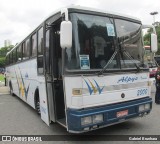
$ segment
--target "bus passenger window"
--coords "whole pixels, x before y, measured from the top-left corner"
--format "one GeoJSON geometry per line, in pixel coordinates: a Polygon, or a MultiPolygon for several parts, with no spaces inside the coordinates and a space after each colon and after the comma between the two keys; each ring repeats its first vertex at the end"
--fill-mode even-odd
{"type": "Polygon", "coordinates": [[[47,73],[50,73],[50,63],[49,50],[50,45],[49,44],[49,38],[50,34],[49,29],[46,33],[46,38],[45,51],[46,49],[45,53],[45,57],[46,61],[45,59],[46,64],[45,62],[46,68],[47,73]]]}
{"type": "Polygon", "coordinates": [[[12,64],[13,60],[13,56],[11,52],[10,54],[10,64],[12,64]]]}
{"type": "Polygon", "coordinates": [[[24,44],[23,42],[23,60],[28,59],[30,55],[30,40],[28,38],[25,42],[24,44]]]}
{"type": "Polygon", "coordinates": [[[32,36],[31,41],[31,53],[32,57],[36,56],[37,52],[37,40],[36,33],[32,36]]]}
{"type": "Polygon", "coordinates": [[[20,45],[17,49],[17,61],[21,61],[22,59],[22,46],[20,45]]]}
{"type": "Polygon", "coordinates": [[[37,60],[37,69],[39,74],[43,74],[44,70],[43,72],[43,26],[38,32],[38,46],[37,55],[38,53],[37,60]]]}
{"type": "Polygon", "coordinates": [[[13,51],[13,63],[15,63],[17,58],[15,57],[17,57],[16,50],[15,48],[13,51]]]}

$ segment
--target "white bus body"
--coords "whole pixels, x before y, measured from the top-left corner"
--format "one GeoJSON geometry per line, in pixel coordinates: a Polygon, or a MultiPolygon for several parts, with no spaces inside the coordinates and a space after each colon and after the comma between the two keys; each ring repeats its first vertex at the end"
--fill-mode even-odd
{"type": "MultiPolygon", "coordinates": [[[[35,109],[40,113],[41,118],[48,126],[52,122],[56,122],[67,128],[67,131],[75,133],[79,133],[92,130],[122,122],[130,119],[149,114],[152,108],[151,89],[151,85],[149,81],[149,68],[138,67],[136,61],[139,57],[137,59],[129,58],[125,59],[128,53],[123,52],[120,50],[124,47],[116,45],[120,40],[116,42],[116,31],[112,22],[113,17],[117,17],[117,21],[126,20],[124,23],[131,23],[131,21],[135,22],[136,27],[141,26],[141,22],[137,19],[130,17],[100,11],[92,9],[88,9],[81,7],[72,6],[67,9],[64,14],[58,11],[45,20],[42,24],[25,39],[11,50],[7,55],[8,64],[6,67],[7,80],[11,93],[16,95],[35,109]],[[60,36],[59,38],[60,24],[68,14],[73,27],[73,38],[75,43],[74,46],[75,49],[84,47],[82,38],[84,37],[83,33],[79,33],[85,29],[92,33],[93,31],[99,33],[91,40],[89,36],[88,37],[85,44],[89,46],[89,50],[84,49],[89,53],[79,52],[77,57],[70,54],[75,50],[71,48],[60,48],[60,36]],[[88,18],[92,16],[91,20],[93,19],[98,23],[96,19],[102,20],[102,26],[104,17],[110,17],[106,26],[106,31],[108,34],[107,40],[103,40],[102,32],[104,27],[91,27],[91,25],[85,21],[85,14],[88,18]],[[114,45],[115,50],[119,48],[116,53],[111,51],[108,60],[112,61],[108,64],[101,60],[101,66],[96,69],[94,63],[98,61],[99,56],[105,55],[105,50],[110,49],[114,45]],[[101,49],[91,55],[90,53],[94,52],[93,47],[96,47],[96,44],[92,45],[92,42],[96,42],[100,45],[104,45],[105,49],[101,49]],[[34,50],[34,33],[36,36],[38,53],[34,56],[33,48],[34,50]],[[28,59],[24,56],[28,52],[22,49],[29,48],[30,54],[28,59]],[[42,47],[43,53],[39,54],[39,47],[42,47]],[[107,45],[111,42],[108,40],[113,40],[113,45],[111,46],[107,45]],[[24,46],[29,38],[30,44],[28,45],[24,46]],[[43,33],[40,37],[40,31],[43,27],[43,33]],[[79,39],[81,42],[77,43],[75,42],[79,39]],[[113,58],[110,57],[114,54],[113,58]],[[75,19],[76,17],[79,21],[75,19]],[[43,42],[41,37],[43,37],[43,42]]],[[[139,38],[140,31],[138,31],[130,42],[131,43],[139,38]]],[[[134,44],[130,45],[135,50],[138,46],[132,45],[134,44]]],[[[137,51],[141,53],[143,46],[137,51]]],[[[123,41],[128,42],[128,38],[123,41]]],[[[130,54],[134,57],[135,55],[130,54]]]]}

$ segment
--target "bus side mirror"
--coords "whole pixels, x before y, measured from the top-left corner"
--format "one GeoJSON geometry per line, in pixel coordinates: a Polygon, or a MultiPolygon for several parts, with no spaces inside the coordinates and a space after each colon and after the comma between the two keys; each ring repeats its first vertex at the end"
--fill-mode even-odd
{"type": "Polygon", "coordinates": [[[158,49],[157,46],[157,35],[155,34],[151,34],[151,51],[154,53],[156,53],[158,49]]]}
{"type": "Polygon", "coordinates": [[[63,21],[62,23],[61,21],[60,32],[60,44],[61,48],[64,48],[62,49],[67,48],[71,48],[72,46],[72,23],[69,21],[63,21]]]}

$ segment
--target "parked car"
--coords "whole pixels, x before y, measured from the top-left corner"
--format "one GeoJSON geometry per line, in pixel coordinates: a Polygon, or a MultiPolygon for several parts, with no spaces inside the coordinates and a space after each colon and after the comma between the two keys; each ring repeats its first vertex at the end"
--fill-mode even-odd
{"type": "Polygon", "coordinates": [[[157,71],[157,65],[155,63],[151,62],[148,63],[150,74],[150,78],[156,77],[155,76],[155,75],[157,71]]]}
{"type": "Polygon", "coordinates": [[[0,74],[4,74],[5,72],[5,68],[0,68],[0,74]]]}

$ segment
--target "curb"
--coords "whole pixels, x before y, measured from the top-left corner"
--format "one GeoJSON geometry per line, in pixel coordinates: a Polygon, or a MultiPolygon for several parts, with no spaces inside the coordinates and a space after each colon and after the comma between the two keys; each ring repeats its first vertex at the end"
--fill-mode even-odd
{"type": "Polygon", "coordinates": [[[0,97],[2,95],[9,95],[11,93],[0,93],[0,97]]]}
{"type": "Polygon", "coordinates": [[[0,85],[1,84],[5,85],[5,82],[4,81],[0,81],[0,85]]]}
{"type": "Polygon", "coordinates": [[[6,95],[10,94],[9,89],[5,86],[1,84],[5,84],[4,83],[0,81],[0,95],[6,95]]]}

